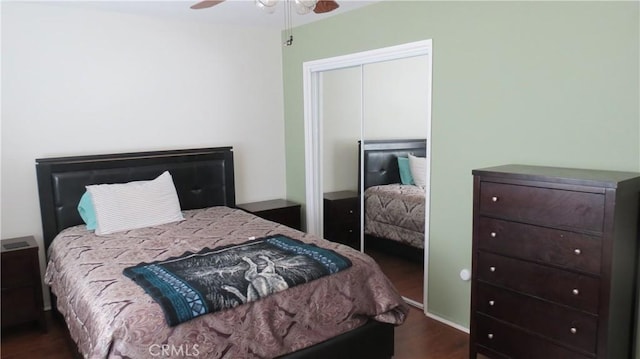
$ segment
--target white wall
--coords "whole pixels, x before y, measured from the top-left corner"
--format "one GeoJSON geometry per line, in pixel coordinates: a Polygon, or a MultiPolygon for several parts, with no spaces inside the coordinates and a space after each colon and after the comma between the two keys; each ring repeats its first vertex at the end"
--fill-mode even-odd
{"type": "Polygon", "coordinates": [[[322,73],[322,124],[323,191],[328,192],[348,190],[356,191],[358,187],[358,141],[361,136],[361,67],[356,67],[327,71],[322,73]]]}
{"type": "Polygon", "coordinates": [[[363,73],[364,81],[364,140],[385,139],[404,139],[425,138],[427,126],[429,83],[429,75],[426,55],[412,57],[364,65],[363,73]]]}
{"type": "Polygon", "coordinates": [[[284,140],[281,40],[278,29],[223,27],[214,25],[34,3],[2,2],[2,53],[1,236],[5,238],[33,234],[41,241],[41,228],[34,160],[43,157],[233,145],[235,156],[236,199],[238,203],[285,196],[284,140]]]}

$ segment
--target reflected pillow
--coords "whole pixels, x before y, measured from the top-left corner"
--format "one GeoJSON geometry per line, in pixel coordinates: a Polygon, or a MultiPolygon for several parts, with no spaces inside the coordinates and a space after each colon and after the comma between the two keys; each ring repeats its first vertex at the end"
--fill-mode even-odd
{"type": "Polygon", "coordinates": [[[96,215],[91,196],[89,192],[85,192],[82,196],[80,200],[77,208],[80,215],[83,221],[85,222],[87,230],[96,230],[96,215]]]}
{"type": "Polygon", "coordinates": [[[413,156],[411,153],[408,157],[409,159],[409,163],[410,169],[415,185],[425,188],[426,186],[426,158],[413,156]]]}
{"type": "Polygon", "coordinates": [[[409,163],[409,159],[406,157],[398,157],[397,159],[398,161],[399,173],[401,181],[402,184],[407,185],[412,185],[414,184],[414,180],[412,176],[409,163]]]}
{"type": "Polygon", "coordinates": [[[150,181],[138,181],[121,184],[105,184],[86,186],[87,190],[91,195],[97,220],[95,234],[101,235],[134,229],[154,226],[184,220],[173,181],[169,172],[165,172],[155,179],[150,181]]]}

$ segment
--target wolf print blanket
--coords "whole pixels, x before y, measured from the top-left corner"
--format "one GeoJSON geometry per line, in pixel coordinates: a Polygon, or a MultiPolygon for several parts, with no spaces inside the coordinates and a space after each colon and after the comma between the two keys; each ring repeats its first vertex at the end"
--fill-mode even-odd
{"type": "Polygon", "coordinates": [[[197,253],[187,252],[181,256],[151,263],[144,263],[124,269],[123,273],[143,288],[163,309],[167,323],[173,326],[201,315],[226,309],[257,300],[269,295],[286,289],[342,270],[351,266],[350,260],[334,251],[303,242],[281,235],[274,235],[227,247],[211,249],[206,248],[197,253]]]}

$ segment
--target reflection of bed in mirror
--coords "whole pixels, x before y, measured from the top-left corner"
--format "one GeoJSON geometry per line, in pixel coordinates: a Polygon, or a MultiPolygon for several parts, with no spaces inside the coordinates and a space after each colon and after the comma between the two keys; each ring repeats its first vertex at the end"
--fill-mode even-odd
{"type": "Polygon", "coordinates": [[[426,139],[404,139],[402,140],[366,140],[362,142],[361,161],[364,172],[364,220],[365,248],[376,249],[418,261],[423,261],[426,193],[424,187],[411,184],[403,184],[401,179],[398,158],[408,158],[409,154],[418,157],[426,157],[426,139]]]}

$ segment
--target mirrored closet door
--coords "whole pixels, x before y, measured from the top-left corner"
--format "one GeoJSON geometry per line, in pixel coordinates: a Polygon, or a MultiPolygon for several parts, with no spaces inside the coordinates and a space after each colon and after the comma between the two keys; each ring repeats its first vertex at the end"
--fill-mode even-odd
{"type": "Polygon", "coordinates": [[[430,136],[431,42],[425,41],[336,58],[305,63],[306,184],[307,188],[307,230],[328,239],[360,249],[374,258],[410,304],[421,306],[425,302],[428,237],[428,199],[430,158],[426,158],[430,136]],[[403,181],[400,177],[401,168],[411,177],[411,165],[422,168],[416,178],[403,181]]]}
{"type": "Polygon", "coordinates": [[[362,155],[363,187],[361,195],[363,199],[363,221],[364,251],[375,259],[404,297],[416,303],[423,304],[424,281],[425,212],[426,204],[426,148],[428,105],[426,98],[428,91],[428,72],[426,55],[367,64],[363,66],[363,126],[362,155]]]}
{"type": "Polygon", "coordinates": [[[360,249],[360,205],[358,191],[358,142],[361,137],[362,130],[361,121],[362,115],[361,68],[357,66],[322,72],[321,77],[321,101],[320,105],[322,116],[322,156],[323,230],[324,238],[360,249]]]}

